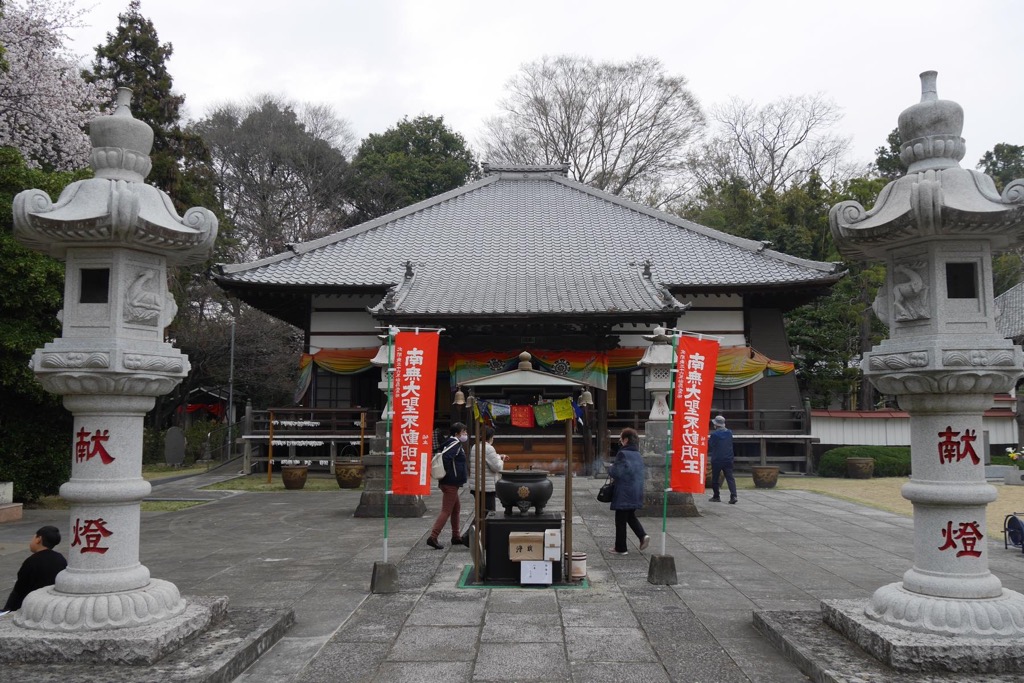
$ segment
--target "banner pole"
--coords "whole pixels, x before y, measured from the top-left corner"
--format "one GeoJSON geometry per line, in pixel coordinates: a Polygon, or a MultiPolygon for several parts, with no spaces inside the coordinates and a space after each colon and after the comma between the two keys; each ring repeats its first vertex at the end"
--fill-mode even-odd
{"type": "Polygon", "coordinates": [[[389,506],[389,500],[392,487],[390,466],[392,455],[392,448],[391,419],[393,411],[393,383],[392,379],[393,373],[393,337],[392,328],[388,327],[388,341],[387,392],[388,397],[385,417],[386,427],[385,452],[385,480],[384,505],[383,562],[388,563],[389,506]]]}
{"type": "Polygon", "coordinates": [[[663,508],[661,542],[661,555],[666,555],[667,535],[667,501],[670,489],[670,466],[673,454],[673,442],[674,402],[678,377],[678,334],[672,334],[672,365],[670,369],[670,389],[668,405],[669,409],[669,424],[667,432],[668,445],[665,460],[665,484],[663,494],[663,508]]]}

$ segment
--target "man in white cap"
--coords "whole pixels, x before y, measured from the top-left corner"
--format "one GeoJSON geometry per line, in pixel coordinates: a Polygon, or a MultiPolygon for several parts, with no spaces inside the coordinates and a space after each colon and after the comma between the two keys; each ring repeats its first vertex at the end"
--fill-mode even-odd
{"type": "Polygon", "coordinates": [[[720,474],[724,472],[726,481],[730,492],[729,504],[737,504],[737,491],[733,471],[734,456],[732,431],[727,429],[725,418],[721,415],[717,415],[712,421],[713,429],[709,436],[708,445],[708,451],[712,467],[712,487],[713,495],[709,500],[713,502],[720,502],[720,474]]]}

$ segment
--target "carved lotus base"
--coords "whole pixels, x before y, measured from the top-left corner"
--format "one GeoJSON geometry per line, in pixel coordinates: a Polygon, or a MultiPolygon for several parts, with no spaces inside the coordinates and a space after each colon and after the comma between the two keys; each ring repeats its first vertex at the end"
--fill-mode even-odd
{"type": "Polygon", "coordinates": [[[913,632],[970,638],[1024,637],[1024,595],[1004,589],[999,597],[991,598],[959,599],[933,597],[905,590],[902,583],[893,583],[882,587],[875,592],[864,611],[868,618],[885,625],[913,632]]]}
{"type": "Polygon", "coordinates": [[[59,592],[52,586],[34,592],[27,596],[21,608],[14,617],[15,624],[24,628],[68,632],[81,632],[108,629],[130,628],[156,623],[184,612],[186,605],[175,585],[167,581],[152,579],[147,585],[137,590],[99,594],[72,594],[59,592]]]}

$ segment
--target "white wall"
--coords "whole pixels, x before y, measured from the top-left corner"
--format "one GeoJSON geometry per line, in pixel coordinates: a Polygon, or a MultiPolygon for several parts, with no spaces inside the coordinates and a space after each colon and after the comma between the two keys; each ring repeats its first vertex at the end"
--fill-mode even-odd
{"type": "Polygon", "coordinates": [[[376,329],[377,321],[365,310],[381,301],[378,295],[347,296],[329,295],[318,295],[313,297],[310,330],[310,353],[315,353],[323,348],[339,349],[376,347],[381,343],[378,336],[383,331],[376,329]]]}
{"type": "MultiPolygon", "coordinates": [[[[909,415],[898,411],[877,411],[872,413],[849,411],[812,411],[811,435],[819,438],[821,444],[856,445],[910,446],[909,415]]],[[[1014,445],[1018,443],[1016,422],[1011,412],[1004,415],[983,417],[983,431],[988,432],[988,444],[1014,445]]]]}

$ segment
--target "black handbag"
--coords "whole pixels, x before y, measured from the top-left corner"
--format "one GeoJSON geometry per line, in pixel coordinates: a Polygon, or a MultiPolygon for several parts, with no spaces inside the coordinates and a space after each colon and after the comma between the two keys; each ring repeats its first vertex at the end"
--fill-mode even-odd
{"type": "Polygon", "coordinates": [[[597,501],[604,503],[609,503],[612,501],[614,489],[614,481],[610,480],[602,486],[597,495],[597,501]]]}

